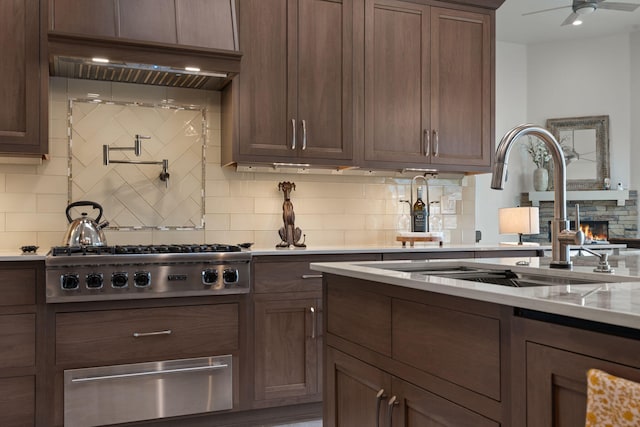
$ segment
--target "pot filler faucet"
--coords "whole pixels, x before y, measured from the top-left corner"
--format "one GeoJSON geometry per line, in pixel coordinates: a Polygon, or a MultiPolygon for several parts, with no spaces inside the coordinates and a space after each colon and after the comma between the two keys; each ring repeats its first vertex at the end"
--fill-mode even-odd
{"type": "Polygon", "coordinates": [[[570,245],[584,245],[584,234],[581,230],[575,231],[569,229],[569,223],[567,219],[566,192],[566,165],[561,147],[553,135],[546,129],[530,124],[523,124],[512,129],[504,135],[497,148],[495,162],[492,168],[492,175],[491,188],[502,190],[507,177],[507,163],[512,146],[521,136],[530,135],[535,136],[542,140],[550,153],[554,164],[554,219],[551,224],[552,256],[551,268],[557,268],[572,269],[572,264],[570,257],[570,245]]]}

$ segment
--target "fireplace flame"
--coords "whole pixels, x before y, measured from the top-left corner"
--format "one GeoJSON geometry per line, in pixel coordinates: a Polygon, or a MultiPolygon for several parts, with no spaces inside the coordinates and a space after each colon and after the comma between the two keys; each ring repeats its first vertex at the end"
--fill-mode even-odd
{"type": "Polygon", "coordinates": [[[582,230],[585,235],[585,241],[607,241],[608,237],[605,233],[592,228],[590,224],[585,224],[580,224],[582,230]]]}

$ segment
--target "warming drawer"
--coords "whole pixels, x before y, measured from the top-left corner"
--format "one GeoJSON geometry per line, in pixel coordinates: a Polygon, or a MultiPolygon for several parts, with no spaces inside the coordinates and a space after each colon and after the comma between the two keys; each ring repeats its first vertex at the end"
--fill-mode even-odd
{"type": "Polygon", "coordinates": [[[232,355],[221,356],[131,364],[68,370],[64,370],[64,426],[71,427],[97,426],[233,409],[232,355]]]}

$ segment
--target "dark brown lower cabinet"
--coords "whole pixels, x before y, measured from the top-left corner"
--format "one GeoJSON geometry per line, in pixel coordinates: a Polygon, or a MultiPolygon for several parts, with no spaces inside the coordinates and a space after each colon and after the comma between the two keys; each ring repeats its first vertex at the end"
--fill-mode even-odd
{"type": "Polygon", "coordinates": [[[498,427],[500,424],[454,403],[413,385],[405,381],[392,377],[392,395],[387,404],[387,426],[419,427],[430,426],[455,427],[469,426],[480,427],[498,427]]]}
{"type": "Polygon", "coordinates": [[[587,401],[587,371],[593,367],[617,376],[640,382],[640,341],[636,338],[616,336],[609,331],[600,332],[539,321],[515,318],[514,365],[512,381],[514,393],[512,399],[514,419],[510,425],[528,427],[584,427],[587,401]]]}
{"type": "Polygon", "coordinates": [[[0,424],[4,427],[17,427],[30,426],[34,425],[35,419],[35,376],[24,376],[20,377],[0,378],[0,424]]]}
{"type": "Polygon", "coordinates": [[[326,352],[326,362],[324,404],[324,417],[323,422],[325,427],[348,426],[380,426],[387,408],[383,408],[383,400],[387,398],[391,390],[391,376],[379,369],[328,346],[326,352]]]}
{"type": "Polygon", "coordinates": [[[261,295],[255,297],[254,307],[255,325],[255,363],[256,371],[254,389],[254,396],[257,401],[277,399],[294,399],[298,401],[320,394],[320,360],[321,338],[319,330],[320,301],[319,294],[315,298],[307,293],[295,293],[288,298],[281,296],[272,297],[261,295]]]}
{"type": "Polygon", "coordinates": [[[499,424],[452,402],[427,391],[335,349],[328,347],[327,352],[327,388],[332,391],[330,398],[325,400],[325,413],[324,426],[354,427],[358,426],[411,427],[438,426],[446,427],[451,426],[497,427],[499,424]]]}
{"type": "Polygon", "coordinates": [[[508,387],[509,334],[510,312],[508,308],[482,302],[362,280],[326,274],[324,284],[325,324],[324,425],[330,427],[376,426],[383,427],[444,426],[448,427],[499,426],[508,418],[509,391],[508,387]]]}
{"type": "Polygon", "coordinates": [[[44,350],[41,345],[44,339],[45,317],[43,311],[44,301],[44,262],[32,261],[21,261],[11,262],[7,261],[0,264],[0,426],[5,427],[48,426],[44,401],[45,393],[44,350]]]}

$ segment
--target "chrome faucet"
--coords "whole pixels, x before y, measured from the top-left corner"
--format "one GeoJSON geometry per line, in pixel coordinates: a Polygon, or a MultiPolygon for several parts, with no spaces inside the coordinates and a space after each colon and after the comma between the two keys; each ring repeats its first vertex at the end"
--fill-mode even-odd
{"type": "Polygon", "coordinates": [[[570,245],[576,245],[581,246],[584,242],[584,233],[580,230],[570,230],[567,218],[566,193],[566,165],[561,146],[553,135],[546,129],[530,124],[524,124],[516,127],[506,133],[500,142],[496,150],[496,156],[492,171],[491,189],[503,189],[507,174],[507,163],[511,149],[515,141],[522,136],[529,135],[535,136],[542,140],[550,153],[554,164],[554,219],[551,224],[552,261],[549,267],[556,268],[572,269],[572,264],[570,257],[570,245]]]}

